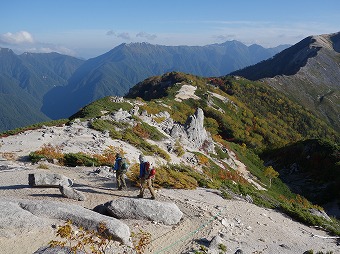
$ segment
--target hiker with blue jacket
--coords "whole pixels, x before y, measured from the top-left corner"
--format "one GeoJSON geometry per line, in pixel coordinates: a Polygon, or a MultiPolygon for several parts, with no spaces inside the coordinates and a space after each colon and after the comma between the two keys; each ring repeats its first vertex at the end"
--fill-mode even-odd
{"type": "Polygon", "coordinates": [[[150,164],[146,159],[144,155],[140,154],[139,158],[140,164],[140,176],[139,174],[140,181],[140,192],[138,196],[136,197],[143,198],[145,187],[147,186],[151,194],[151,199],[155,199],[156,198],[154,189],[153,188],[152,184],[155,177],[155,170],[151,168],[150,164]]]}
{"type": "Polygon", "coordinates": [[[116,173],[116,178],[118,190],[122,190],[122,189],[127,187],[126,185],[124,173],[125,174],[127,170],[127,165],[124,157],[123,159],[122,156],[118,153],[117,152],[115,163],[113,169],[116,173]]]}

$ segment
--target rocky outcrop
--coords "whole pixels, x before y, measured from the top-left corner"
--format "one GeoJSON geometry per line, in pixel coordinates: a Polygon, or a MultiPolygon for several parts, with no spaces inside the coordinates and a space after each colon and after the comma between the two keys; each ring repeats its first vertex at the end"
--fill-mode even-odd
{"type": "MultiPolygon", "coordinates": [[[[196,149],[202,149],[207,152],[212,153],[214,152],[214,147],[213,142],[210,136],[204,127],[204,113],[201,108],[197,108],[195,114],[189,116],[185,124],[176,123],[171,117],[169,113],[165,111],[158,113],[154,115],[149,115],[147,111],[143,110],[139,115],[142,120],[152,125],[155,125],[164,132],[168,135],[172,137],[173,140],[180,140],[182,144],[190,147],[196,149]],[[153,119],[161,119],[163,121],[157,122],[153,119]]],[[[132,110],[130,112],[120,109],[114,112],[110,115],[106,115],[101,117],[101,119],[112,120],[118,122],[123,122],[133,126],[134,122],[132,115],[138,115],[138,106],[132,110]]],[[[170,146],[174,146],[171,143],[170,146]]]]}
{"type": "Polygon", "coordinates": [[[187,138],[195,148],[199,148],[202,147],[203,143],[208,139],[208,135],[204,127],[204,114],[202,109],[198,108],[195,113],[195,114],[189,116],[185,125],[184,128],[187,135],[187,138]]]}
{"type": "Polygon", "coordinates": [[[38,229],[43,227],[47,227],[50,221],[49,219],[45,218],[41,218],[22,208],[19,202],[15,200],[6,200],[0,199],[0,237],[10,237],[18,232],[27,232],[34,229],[38,229]]]}
{"type": "Polygon", "coordinates": [[[177,124],[173,124],[171,129],[169,133],[172,138],[176,139],[180,139],[182,143],[196,149],[203,149],[208,152],[214,152],[214,148],[212,140],[208,134],[204,127],[204,113],[202,109],[198,108],[194,115],[190,115],[184,125],[177,124]]]}
{"type": "Polygon", "coordinates": [[[183,126],[179,124],[173,124],[171,129],[169,133],[172,138],[177,139],[181,139],[183,141],[187,140],[187,135],[185,131],[183,126]]]}
{"type": "Polygon", "coordinates": [[[32,187],[54,188],[59,188],[59,189],[61,193],[64,197],[80,201],[82,201],[86,200],[86,198],[84,194],[71,187],[73,184],[72,180],[68,178],[65,176],[59,174],[43,173],[37,173],[33,174],[29,174],[28,178],[29,184],[32,187]]]}
{"type": "Polygon", "coordinates": [[[73,224],[79,227],[82,227],[87,230],[97,230],[100,223],[104,223],[107,228],[108,235],[112,237],[113,240],[118,241],[127,245],[131,245],[130,238],[130,231],[127,225],[117,219],[102,215],[77,205],[48,201],[37,201],[17,199],[4,199],[0,199],[0,230],[6,231],[9,229],[18,229],[22,230],[46,226],[48,224],[53,220],[62,220],[64,221],[71,220],[73,224]]]}
{"type": "Polygon", "coordinates": [[[8,171],[25,170],[28,168],[21,166],[13,164],[11,164],[6,161],[2,161],[1,158],[1,152],[0,154],[0,159],[1,163],[0,168],[0,172],[8,171]]]}
{"type": "Polygon", "coordinates": [[[126,111],[121,108],[117,111],[113,112],[111,116],[114,121],[119,122],[124,121],[124,122],[130,119],[131,118],[131,114],[130,113],[126,111]]]}
{"type": "Polygon", "coordinates": [[[60,185],[67,186],[72,186],[73,184],[72,180],[68,178],[65,176],[59,174],[45,173],[35,173],[33,174],[29,174],[28,177],[28,181],[30,186],[33,187],[46,187],[59,188],[60,185]]]}
{"type": "Polygon", "coordinates": [[[171,136],[173,136],[169,133],[171,133],[172,129],[174,126],[174,121],[171,117],[169,113],[166,110],[155,115],[155,119],[165,119],[159,123],[157,123],[158,127],[162,130],[167,134],[171,136]]]}
{"type": "Polygon", "coordinates": [[[86,198],[84,194],[71,187],[67,186],[60,185],[59,188],[59,189],[61,193],[64,197],[80,201],[82,201],[86,200],[86,198]]]}
{"type": "Polygon", "coordinates": [[[89,173],[87,174],[93,176],[97,176],[105,178],[111,178],[115,177],[115,174],[111,171],[111,167],[106,166],[102,166],[97,168],[96,169],[89,173]]]}
{"type": "Polygon", "coordinates": [[[177,224],[180,220],[182,218],[183,214],[177,206],[173,203],[161,202],[152,200],[142,199],[124,198],[120,198],[104,204],[106,208],[108,214],[116,218],[121,219],[128,219],[147,220],[159,222],[169,225],[177,224]]]}
{"type": "Polygon", "coordinates": [[[209,245],[209,253],[212,254],[217,254],[224,253],[226,251],[227,245],[226,241],[221,237],[219,236],[215,236],[211,241],[209,245]]]}
{"type": "Polygon", "coordinates": [[[325,211],[321,210],[320,210],[313,208],[314,209],[309,209],[309,211],[312,215],[320,217],[331,222],[332,221],[331,219],[325,211]]]}

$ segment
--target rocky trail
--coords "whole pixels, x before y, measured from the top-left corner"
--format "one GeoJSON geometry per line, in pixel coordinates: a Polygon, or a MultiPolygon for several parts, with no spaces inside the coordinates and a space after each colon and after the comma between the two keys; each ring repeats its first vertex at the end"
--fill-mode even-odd
{"type": "MultiPolygon", "coordinates": [[[[294,221],[285,215],[270,209],[265,209],[241,200],[226,200],[221,197],[219,191],[201,188],[194,190],[158,189],[157,194],[157,202],[167,202],[176,204],[184,215],[176,225],[168,225],[155,221],[128,219],[121,220],[129,227],[131,232],[145,231],[151,233],[151,241],[144,253],[187,253],[206,248],[212,253],[219,253],[218,247],[211,245],[213,239],[227,248],[227,253],[233,253],[240,248],[245,253],[302,253],[307,250],[330,251],[334,253],[339,253],[340,249],[335,240],[329,237],[324,231],[308,227],[294,221]]],[[[38,169],[34,166],[23,165],[21,169],[15,168],[0,171],[0,188],[1,198],[36,200],[55,201],[79,206],[92,209],[98,205],[120,198],[135,198],[139,192],[137,188],[129,186],[128,190],[120,191],[116,190],[115,182],[112,175],[105,177],[90,173],[96,170],[92,168],[69,168],[50,165],[49,172],[58,172],[74,180],[74,188],[85,194],[86,201],[80,201],[64,198],[56,188],[33,188],[28,185],[28,174],[47,170],[38,169]]],[[[50,225],[60,225],[61,221],[53,221],[43,227],[19,229],[14,231],[10,223],[5,225],[6,218],[1,217],[0,244],[2,253],[32,253],[40,247],[45,245],[55,237],[55,231],[50,225]]],[[[119,253],[112,249],[110,253],[119,253]]],[[[147,195],[144,200],[149,200],[147,195]]]]}

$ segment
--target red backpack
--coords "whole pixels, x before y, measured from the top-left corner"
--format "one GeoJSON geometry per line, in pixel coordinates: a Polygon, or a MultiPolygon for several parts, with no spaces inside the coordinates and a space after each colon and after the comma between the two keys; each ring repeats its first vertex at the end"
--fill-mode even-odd
{"type": "Polygon", "coordinates": [[[154,177],[156,173],[156,172],[155,168],[150,168],[151,165],[150,164],[147,160],[145,163],[145,177],[148,178],[154,178],[154,177]]]}

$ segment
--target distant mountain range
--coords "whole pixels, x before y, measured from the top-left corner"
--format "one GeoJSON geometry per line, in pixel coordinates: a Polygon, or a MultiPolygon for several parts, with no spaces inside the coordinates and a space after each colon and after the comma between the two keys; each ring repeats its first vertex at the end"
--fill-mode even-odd
{"type": "Polygon", "coordinates": [[[0,48],[0,93],[1,103],[0,116],[0,131],[14,128],[41,121],[68,117],[90,102],[108,95],[124,95],[132,86],[150,76],[162,74],[169,71],[180,71],[203,76],[215,76],[224,75],[232,71],[251,65],[268,58],[288,47],[288,45],[283,45],[273,48],[266,49],[258,45],[247,46],[237,41],[231,41],[221,44],[216,44],[204,46],[164,46],[141,43],[121,44],[103,55],[84,61],[76,58],[55,53],[38,54],[34,53],[25,53],[21,55],[14,54],[12,50],[0,48]]]}
{"type": "Polygon", "coordinates": [[[62,55],[56,53],[42,54],[25,53],[21,55],[16,55],[11,49],[0,48],[0,131],[6,130],[51,119],[41,112],[42,103],[45,93],[54,87],[66,85],[68,80],[74,72],[84,61],[73,57],[62,55]]]}
{"type": "Polygon", "coordinates": [[[0,131],[9,129],[49,119],[67,118],[91,102],[108,95],[125,95],[133,86],[147,78],[173,71],[178,71],[206,77],[216,77],[228,74],[243,76],[252,80],[260,80],[287,94],[325,120],[336,130],[340,130],[339,117],[339,86],[340,82],[339,51],[339,34],[324,35],[308,37],[292,47],[285,45],[269,49],[256,45],[247,46],[237,41],[231,41],[220,44],[215,44],[203,46],[165,46],[142,43],[121,44],[103,55],[84,61],[69,56],[65,56],[54,53],[44,54],[25,53],[18,56],[8,49],[0,49],[0,84],[1,110],[0,131]]]}
{"type": "Polygon", "coordinates": [[[280,46],[275,48],[267,49],[257,45],[247,46],[237,41],[230,41],[222,44],[216,44],[204,46],[168,46],[154,45],[147,43],[141,43],[121,44],[110,51],[102,55],[87,61],[75,72],[69,80],[67,86],[61,87],[57,87],[48,92],[45,97],[42,112],[54,119],[67,117],[79,110],[82,107],[95,100],[103,97],[107,95],[117,95],[122,96],[132,87],[137,83],[151,76],[160,75],[166,72],[177,71],[203,76],[217,76],[224,75],[230,72],[256,63],[273,56],[288,46],[280,46]]]}
{"type": "Polygon", "coordinates": [[[334,128],[340,132],[340,37],[340,33],[328,34],[308,37],[291,47],[284,50],[272,58],[261,62],[257,64],[231,73],[233,75],[239,75],[251,80],[260,80],[284,93],[294,99],[302,105],[310,110],[329,123],[334,128]]]}

